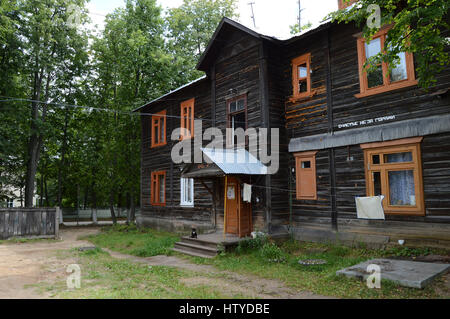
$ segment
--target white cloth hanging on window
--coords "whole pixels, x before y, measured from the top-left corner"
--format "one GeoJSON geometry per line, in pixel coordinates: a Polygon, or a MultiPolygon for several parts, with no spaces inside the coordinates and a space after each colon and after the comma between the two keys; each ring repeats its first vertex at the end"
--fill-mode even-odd
{"type": "Polygon", "coordinates": [[[382,201],[384,197],[382,194],[381,196],[359,197],[355,197],[357,212],[357,218],[368,219],[380,219],[385,220],[384,212],[382,204],[382,201]]]}
{"type": "Polygon", "coordinates": [[[243,201],[246,202],[251,202],[251,188],[252,186],[248,184],[244,183],[243,186],[243,201]]]}

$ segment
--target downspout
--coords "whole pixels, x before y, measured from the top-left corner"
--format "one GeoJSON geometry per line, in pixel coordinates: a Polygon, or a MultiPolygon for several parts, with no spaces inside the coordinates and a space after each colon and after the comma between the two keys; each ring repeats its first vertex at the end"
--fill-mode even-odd
{"type": "Polygon", "coordinates": [[[223,237],[225,240],[226,232],[226,212],[227,192],[227,175],[225,175],[224,190],[224,222],[223,237]]]}
{"type": "MultiPolygon", "coordinates": [[[[331,69],[330,40],[330,29],[327,29],[326,36],[326,45],[327,73],[326,85],[327,89],[327,107],[328,129],[328,134],[333,135],[334,131],[333,114],[333,101],[332,92],[331,69]]],[[[330,169],[330,191],[331,213],[331,219],[332,229],[336,231],[338,230],[337,219],[337,213],[336,190],[336,178],[335,157],[334,148],[328,148],[328,154],[330,169]]]]}

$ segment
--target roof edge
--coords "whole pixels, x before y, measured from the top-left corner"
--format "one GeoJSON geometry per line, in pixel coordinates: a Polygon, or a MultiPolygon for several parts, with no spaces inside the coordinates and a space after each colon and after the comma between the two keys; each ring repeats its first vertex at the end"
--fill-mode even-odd
{"type": "Polygon", "coordinates": [[[204,75],[201,77],[196,79],[177,88],[152,100],[137,108],[133,110],[132,111],[132,112],[136,112],[140,110],[145,107],[157,102],[170,95],[182,90],[183,89],[202,81],[203,80],[208,78],[206,77],[208,76],[204,75]]]}

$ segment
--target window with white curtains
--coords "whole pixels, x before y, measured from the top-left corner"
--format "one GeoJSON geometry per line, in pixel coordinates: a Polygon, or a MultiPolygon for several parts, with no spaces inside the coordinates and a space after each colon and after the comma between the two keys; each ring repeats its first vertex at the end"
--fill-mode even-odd
{"type": "Polygon", "coordinates": [[[420,143],[423,137],[416,137],[383,142],[368,143],[360,145],[364,152],[366,172],[366,180],[367,196],[373,196],[384,195],[383,206],[386,214],[425,215],[424,207],[423,184],[421,157],[421,150],[420,143]]]}
{"type": "Polygon", "coordinates": [[[183,206],[194,206],[194,179],[192,178],[181,178],[180,181],[180,205],[183,206]]]}

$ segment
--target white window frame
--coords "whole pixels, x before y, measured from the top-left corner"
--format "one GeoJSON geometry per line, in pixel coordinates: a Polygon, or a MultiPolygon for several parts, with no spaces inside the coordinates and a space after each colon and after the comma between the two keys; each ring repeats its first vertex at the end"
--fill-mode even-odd
{"type": "Polygon", "coordinates": [[[14,200],[11,198],[7,198],[7,208],[14,208],[14,200]]]}
{"type": "Polygon", "coordinates": [[[180,178],[180,206],[191,207],[195,206],[194,205],[194,179],[192,178],[180,178]],[[189,187],[191,201],[189,202],[187,199],[185,195],[185,187],[189,187]],[[188,183],[190,184],[188,186],[187,182],[188,183]]]}

